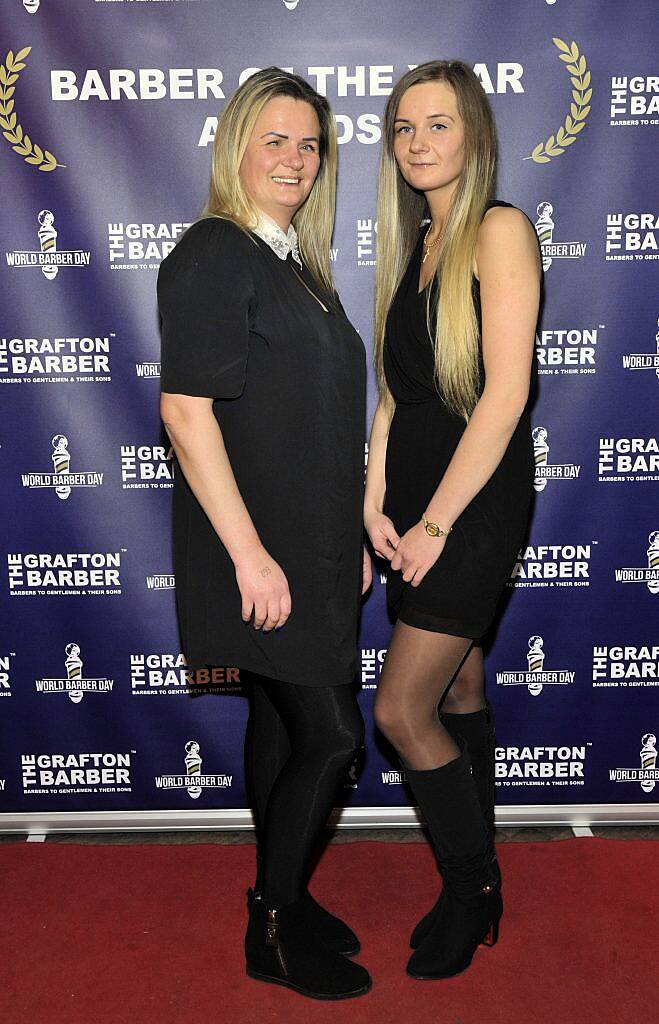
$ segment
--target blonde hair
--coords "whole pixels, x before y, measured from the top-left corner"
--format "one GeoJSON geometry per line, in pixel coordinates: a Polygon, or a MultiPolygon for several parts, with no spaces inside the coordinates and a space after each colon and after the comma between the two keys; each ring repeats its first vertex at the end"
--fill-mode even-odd
{"type": "Polygon", "coordinates": [[[336,197],[337,143],[335,122],[327,100],[319,94],[301,77],[274,67],[270,67],[255,73],[238,88],[224,108],[220,116],[213,146],[209,195],[203,212],[203,216],[219,216],[230,220],[246,231],[257,225],[259,210],[247,193],[240,178],[239,169],[248,143],[259,115],[268,101],[279,96],[287,96],[307,103],[315,110],[320,126],[319,152],[320,168],[313,186],[303,206],[296,212],[292,222],[297,232],[299,249],[303,259],[317,283],[332,296],[334,292],[330,261],[330,250],[333,231],[336,197]]]}
{"type": "Polygon", "coordinates": [[[383,348],[387,317],[394,297],[418,239],[422,220],[430,214],[424,195],[409,186],[398,169],[394,155],[395,119],[402,96],[413,85],[443,81],[453,89],[464,128],[464,166],[455,191],[444,229],[434,279],[426,291],[428,329],[434,340],[436,385],[447,405],[467,421],[478,399],[478,322],[472,294],[473,257],[479,228],[494,186],[496,155],[496,139],[493,115],[481,84],[472,70],[461,61],[432,61],[421,65],[405,74],[395,86],[386,104],[378,186],[375,330],[375,365],[380,393],[387,406],[391,407],[391,398],[383,372],[383,348]],[[441,280],[441,310],[430,307],[433,285],[441,280]]]}

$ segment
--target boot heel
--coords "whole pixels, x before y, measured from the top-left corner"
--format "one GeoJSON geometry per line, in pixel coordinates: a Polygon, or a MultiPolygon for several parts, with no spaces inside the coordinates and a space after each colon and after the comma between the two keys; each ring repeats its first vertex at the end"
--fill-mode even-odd
{"type": "Polygon", "coordinates": [[[481,941],[481,944],[490,947],[494,946],[498,940],[499,930],[499,918],[491,923],[485,936],[481,941]]]}

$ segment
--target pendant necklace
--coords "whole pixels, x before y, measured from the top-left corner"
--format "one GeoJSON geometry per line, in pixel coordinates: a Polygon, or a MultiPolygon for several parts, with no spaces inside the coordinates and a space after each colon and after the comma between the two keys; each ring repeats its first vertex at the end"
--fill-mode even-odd
{"type": "Polygon", "coordinates": [[[441,231],[438,236],[432,243],[428,244],[427,241],[429,235],[432,228],[432,222],[427,231],[423,241],[424,251],[421,263],[424,264],[431,251],[438,243],[442,236],[441,231]]]}

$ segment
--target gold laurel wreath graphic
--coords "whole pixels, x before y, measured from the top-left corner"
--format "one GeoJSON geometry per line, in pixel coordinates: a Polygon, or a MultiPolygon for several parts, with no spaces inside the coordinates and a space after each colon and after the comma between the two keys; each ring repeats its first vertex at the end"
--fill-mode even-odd
{"type": "Polygon", "coordinates": [[[573,101],[570,106],[570,112],[566,117],[563,125],[544,142],[539,143],[524,160],[531,159],[537,163],[547,163],[554,157],[563,153],[566,147],[575,142],[578,134],[585,126],[585,121],[591,109],[590,102],[593,90],[590,88],[591,74],[587,67],[586,59],[580,52],[577,44],[574,40],[570,45],[555,36],[552,41],[561,52],[558,57],[566,63],[566,69],[571,75],[573,101]]]}
{"type": "Polygon", "coordinates": [[[0,125],[4,136],[11,144],[13,150],[23,157],[26,163],[36,166],[41,171],[51,171],[58,167],[63,167],[52,153],[41,148],[37,143],[33,142],[17,120],[17,116],[14,110],[14,99],[15,85],[21,71],[26,67],[25,60],[32,48],[27,46],[15,54],[10,50],[7,54],[4,63],[0,63],[0,125]]]}

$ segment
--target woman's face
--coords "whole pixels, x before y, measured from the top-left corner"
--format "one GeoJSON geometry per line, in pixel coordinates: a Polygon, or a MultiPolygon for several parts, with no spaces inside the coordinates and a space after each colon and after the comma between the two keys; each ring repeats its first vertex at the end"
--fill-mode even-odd
{"type": "Polygon", "coordinates": [[[426,193],[446,188],[452,193],[462,172],[465,160],[464,125],[457,109],[456,97],[452,88],[445,82],[430,82],[410,86],[403,95],[399,103],[394,125],[394,155],[402,175],[410,186],[426,193]]]}
{"type": "Polygon", "coordinates": [[[302,205],[311,191],[320,167],[320,126],[316,111],[307,102],[284,96],[272,98],[265,104],[257,120],[240,165],[240,178],[251,199],[286,232],[295,213],[302,205]]]}

